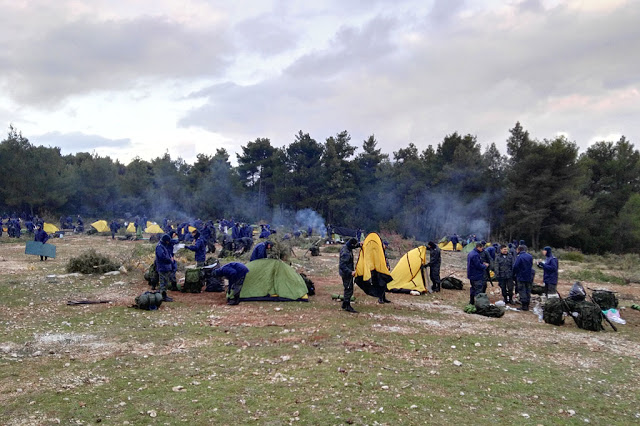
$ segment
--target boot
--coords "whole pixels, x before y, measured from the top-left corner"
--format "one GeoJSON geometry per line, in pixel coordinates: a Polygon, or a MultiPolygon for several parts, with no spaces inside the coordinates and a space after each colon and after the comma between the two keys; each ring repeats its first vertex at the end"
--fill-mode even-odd
{"type": "Polygon", "coordinates": [[[167,295],[166,291],[163,291],[162,294],[162,298],[163,302],[173,302],[173,299],[167,295]]]}
{"type": "Polygon", "coordinates": [[[358,313],[350,304],[350,302],[344,302],[342,306],[342,309],[347,312],[352,313],[358,313]]]}
{"type": "Polygon", "coordinates": [[[228,300],[227,304],[232,306],[237,305],[240,303],[240,299],[239,294],[235,296],[233,297],[235,298],[228,300]]]}
{"type": "Polygon", "coordinates": [[[392,302],[385,297],[387,296],[383,294],[383,295],[379,297],[379,301],[378,302],[379,304],[392,303],[392,302]]]}

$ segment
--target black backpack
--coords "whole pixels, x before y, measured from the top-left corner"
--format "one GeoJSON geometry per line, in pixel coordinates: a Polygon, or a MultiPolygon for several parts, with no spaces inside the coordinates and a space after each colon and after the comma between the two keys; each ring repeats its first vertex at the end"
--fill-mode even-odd
{"type": "Polygon", "coordinates": [[[445,289],[454,290],[463,290],[464,285],[462,281],[454,277],[449,276],[451,277],[445,277],[441,282],[441,287],[445,289]]]}
{"type": "Polygon", "coordinates": [[[300,275],[304,281],[307,287],[309,296],[315,295],[315,287],[313,281],[306,276],[306,274],[302,273],[300,273],[300,275]]]}
{"type": "Polygon", "coordinates": [[[540,285],[534,284],[532,285],[531,294],[536,295],[543,295],[545,292],[545,287],[540,285]]]}

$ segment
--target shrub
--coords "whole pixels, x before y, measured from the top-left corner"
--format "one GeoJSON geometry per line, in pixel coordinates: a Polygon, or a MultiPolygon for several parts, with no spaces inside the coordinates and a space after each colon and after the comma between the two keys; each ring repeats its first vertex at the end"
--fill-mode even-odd
{"type": "Polygon", "coordinates": [[[585,262],[585,257],[583,253],[578,251],[566,251],[560,250],[557,255],[557,256],[559,260],[563,260],[577,262],[581,263],[585,262]]]}
{"type": "Polygon", "coordinates": [[[70,259],[66,267],[67,272],[71,273],[94,274],[100,274],[112,271],[119,270],[120,265],[108,257],[98,253],[92,249],[87,252],[77,257],[70,259]]]}

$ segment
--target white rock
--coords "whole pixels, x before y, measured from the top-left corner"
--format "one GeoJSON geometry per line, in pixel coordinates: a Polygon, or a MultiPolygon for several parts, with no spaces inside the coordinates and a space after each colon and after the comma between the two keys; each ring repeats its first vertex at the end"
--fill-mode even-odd
{"type": "Polygon", "coordinates": [[[172,389],[172,391],[177,392],[186,392],[186,390],[183,386],[177,385],[179,386],[174,386],[172,389]]]}
{"type": "Polygon", "coordinates": [[[475,345],[475,347],[479,347],[482,345],[478,342],[476,342],[475,345]]]}
{"type": "Polygon", "coordinates": [[[389,388],[389,386],[387,385],[383,385],[381,388],[384,390],[388,390],[389,388]]]}
{"type": "Polygon", "coordinates": [[[454,360],[453,363],[454,365],[459,367],[463,365],[462,364],[460,361],[456,360],[454,360]]]}
{"type": "Polygon", "coordinates": [[[105,273],[104,276],[113,276],[120,275],[120,271],[112,271],[105,273]]]}
{"type": "Polygon", "coordinates": [[[522,413],[521,416],[528,419],[529,418],[531,417],[526,413],[522,413]]]}
{"type": "Polygon", "coordinates": [[[157,417],[157,412],[155,410],[151,410],[146,413],[149,414],[149,416],[153,418],[157,417]]]}
{"type": "Polygon", "coordinates": [[[412,405],[411,404],[410,409],[416,409],[419,407],[416,405],[412,405]]]}
{"type": "Polygon", "coordinates": [[[576,414],[575,410],[567,410],[568,415],[570,416],[574,416],[576,414]]]}

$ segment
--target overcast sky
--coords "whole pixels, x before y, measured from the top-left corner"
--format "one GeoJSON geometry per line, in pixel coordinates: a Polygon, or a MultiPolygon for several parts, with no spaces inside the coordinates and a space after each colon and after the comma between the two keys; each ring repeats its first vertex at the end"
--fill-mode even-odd
{"type": "Polygon", "coordinates": [[[217,147],[237,152],[240,146],[258,137],[267,137],[279,146],[292,142],[299,129],[320,141],[340,131],[349,130],[356,145],[373,133],[388,153],[413,142],[421,149],[436,144],[452,131],[475,134],[483,145],[494,142],[503,150],[509,130],[517,120],[539,140],[564,134],[583,148],[598,140],[616,140],[623,134],[640,146],[640,0],[527,0],[523,1],[429,0],[230,1],[226,0],[0,0],[0,124],[17,126],[33,143],[61,147],[64,153],[84,151],[113,156],[125,162],[136,156],[148,159],[168,153],[192,162],[197,153],[214,153],[217,147]]]}

